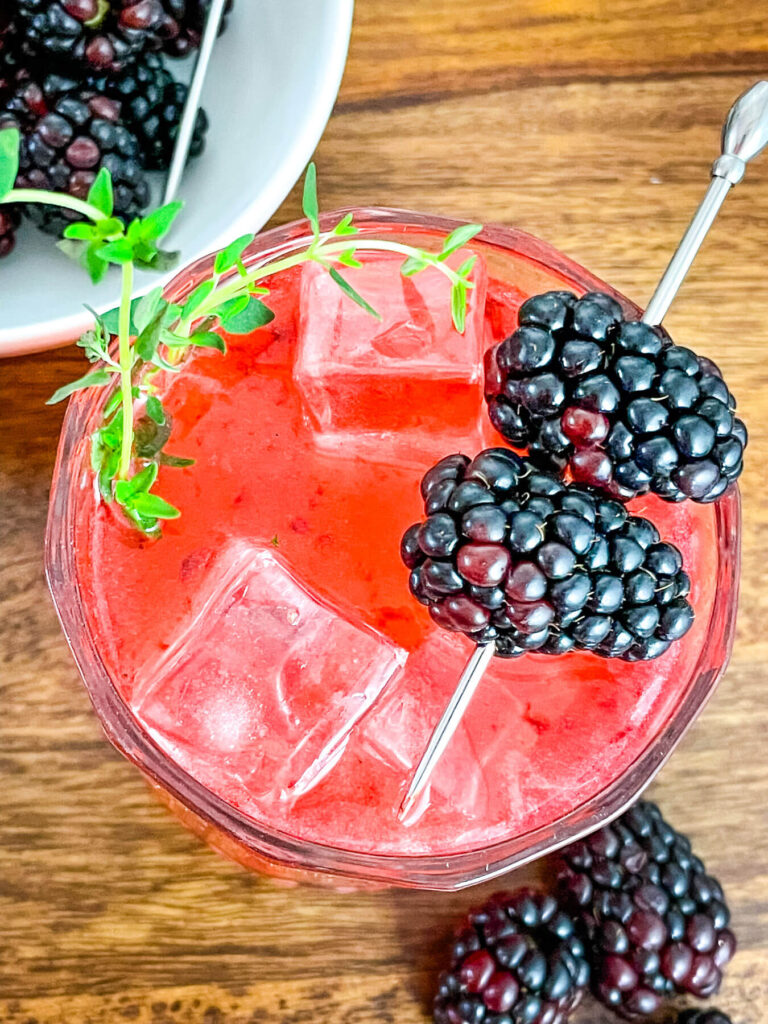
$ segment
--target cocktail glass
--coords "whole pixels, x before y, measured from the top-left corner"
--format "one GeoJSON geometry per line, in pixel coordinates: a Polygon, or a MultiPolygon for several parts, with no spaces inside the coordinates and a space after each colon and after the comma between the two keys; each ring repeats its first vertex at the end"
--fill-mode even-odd
{"type": "MultiPolygon", "coordinates": [[[[163,481],[163,493],[183,509],[160,541],[141,541],[97,497],[89,461],[89,436],[98,423],[105,395],[79,392],[67,411],[54,477],[46,542],[46,569],[57,612],[97,715],[110,741],[141,770],[174,813],[212,846],[245,866],[291,882],[312,881],[339,887],[398,886],[451,890],[496,877],[601,826],[632,802],[658,771],[714,691],[732,648],[739,576],[741,504],[735,487],[712,506],[671,506],[647,497],[633,505],[684,551],[697,623],[682,642],[656,662],[628,665],[585,654],[494,663],[421,804],[402,822],[396,814],[411,772],[471,648],[465,638],[443,634],[411,599],[397,553],[401,530],[419,516],[418,480],[440,455],[502,443],[488,424],[482,401],[481,349],[514,328],[516,308],[528,295],[554,288],[609,291],[634,315],[638,308],[554,248],[518,230],[490,225],[470,244],[487,274],[487,302],[476,354],[455,352],[435,371],[408,344],[411,308],[396,332],[375,339],[384,357],[371,373],[360,367],[336,386],[315,311],[299,308],[314,279],[295,270],[274,285],[275,324],[244,339],[230,339],[229,354],[195,354],[166,397],[176,419],[171,451],[198,457],[198,465],[163,481]],[[348,402],[357,389],[362,397],[360,431],[353,415],[328,415],[324,402],[348,402]],[[389,384],[395,427],[387,433],[383,420],[389,384]],[[413,414],[402,415],[410,393],[413,414]]],[[[361,233],[436,248],[457,221],[398,210],[360,209],[353,212],[361,233]]],[[[245,256],[248,267],[307,246],[304,220],[260,234],[245,256]]],[[[212,269],[210,256],[183,270],[168,287],[168,297],[180,302],[212,269]]]]}

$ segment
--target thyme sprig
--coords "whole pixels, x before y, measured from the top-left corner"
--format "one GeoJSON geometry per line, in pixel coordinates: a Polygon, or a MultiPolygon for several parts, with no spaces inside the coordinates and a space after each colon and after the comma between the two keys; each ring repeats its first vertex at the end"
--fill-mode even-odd
{"type": "Polygon", "coordinates": [[[17,202],[56,205],[84,218],[67,226],[59,246],[69,256],[79,261],[95,283],[103,278],[111,264],[121,270],[121,293],[119,307],[101,316],[88,307],[94,322],[77,342],[93,367],[88,373],[58,389],[48,402],[54,404],[85,388],[114,388],[103,407],[102,422],[91,437],[91,462],[103,501],[116,503],[136,527],[147,535],[159,535],[162,521],[180,516],[180,511],[153,491],[161,466],[190,466],[193,461],[165,453],[172,426],[154,383],[157,372],[178,373],[183,369],[185,356],[195,347],[227,351],[221,332],[246,335],[275,319],[264,299],[270,293],[264,282],[270,277],[307,262],[319,263],[348,298],[379,320],[379,314],[338,269],[362,267],[361,256],[369,252],[391,252],[403,257],[401,272],[407,277],[433,266],[450,281],[452,318],[457,331],[464,332],[474,255],[453,270],[447,259],[482,230],[479,224],[462,225],[449,234],[435,253],[399,242],[360,235],[351,214],[346,214],[329,230],[321,231],[314,164],[309,164],[304,181],[303,210],[311,229],[311,239],[303,249],[249,269],[243,257],[256,236],[245,233],[216,254],[211,275],[196,286],[182,304],[167,301],[160,286],[134,299],[134,269],[164,271],[174,264],[178,256],[159,245],[181,210],[182,203],[169,203],[126,225],[114,213],[112,181],[105,168],[99,172],[85,201],[59,193],[13,188],[18,169],[19,134],[15,129],[0,130],[0,204],[17,202]]]}

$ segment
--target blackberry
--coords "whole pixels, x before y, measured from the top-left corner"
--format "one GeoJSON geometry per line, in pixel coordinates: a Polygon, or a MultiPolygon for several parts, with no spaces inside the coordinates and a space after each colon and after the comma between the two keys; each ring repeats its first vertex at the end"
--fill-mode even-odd
{"type": "Polygon", "coordinates": [[[583,944],[573,921],[559,906],[554,897],[529,889],[522,889],[512,893],[499,893],[472,913],[457,932],[453,947],[450,971],[441,975],[434,1005],[434,1024],[557,1024],[566,1020],[581,1000],[589,981],[589,968],[583,944]]]}
{"type": "MultiPolygon", "coordinates": [[[[188,93],[187,86],[174,80],[157,54],[147,54],[141,62],[130,66],[126,71],[118,75],[97,75],[88,79],[89,88],[120,103],[120,119],[136,137],[139,143],[143,165],[148,170],[167,170],[170,165],[179,124],[188,93]]],[[[208,120],[204,110],[200,108],[189,152],[191,157],[199,156],[204,149],[208,120]]]]}
{"type": "Polygon", "coordinates": [[[730,1017],[716,1009],[707,1010],[693,1009],[689,1009],[682,1012],[676,1019],[676,1024],[732,1024],[730,1017]]]}
{"type": "Polygon", "coordinates": [[[10,10],[0,4],[0,115],[14,88],[19,71],[18,52],[18,36],[15,23],[10,10]]]}
{"type": "Polygon", "coordinates": [[[14,87],[17,75],[24,62],[20,59],[19,48],[19,36],[14,18],[11,14],[10,10],[0,9],[0,108],[10,95],[14,87]]]}
{"type": "Polygon", "coordinates": [[[89,69],[117,71],[148,49],[158,49],[166,37],[176,30],[161,0],[17,0],[19,22],[27,51],[39,57],[48,67],[52,61],[69,66],[73,65],[89,69]]]}
{"type": "Polygon", "coordinates": [[[446,457],[425,474],[421,486],[427,519],[408,528],[401,542],[401,557],[410,571],[410,590],[441,627],[467,634],[478,644],[494,642],[497,656],[514,657],[533,650],[558,655],[574,648],[631,661],[656,658],[688,631],[694,614],[686,599],[690,585],[677,548],[660,542],[658,531],[648,520],[628,515],[621,503],[580,485],[565,483],[507,449],[494,447],[471,459],[459,454],[446,457]]]}
{"type": "Polygon", "coordinates": [[[567,906],[581,918],[590,942],[593,989],[600,1000],[630,1019],[654,1014],[664,1000],[683,991],[702,998],[712,996],[720,987],[723,970],[735,952],[736,939],[728,927],[729,914],[720,884],[706,873],[702,861],[692,853],[690,841],[667,823],[654,803],[639,801],[619,819],[564,851],[559,887],[567,906]]]}
{"type": "MultiPolygon", "coordinates": [[[[26,188],[47,189],[85,198],[100,168],[105,166],[112,175],[116,216],[129,220],[141,213],[150,200],[149,186],[141,165],[138,139],[119,121],[120,106],[116,101],[87,89],[72,89],[72,81],[51,75],[41,85],[31,79],[24,80],[6,106],[6,112],[0,123],[14,121],[22,131],[17,186],[26,188]]],[[[45,231],[59,235],[65,226],[79,217],[57,208],[28,204],[27,215],[45,231]]]]}
{"type": "MultiPolygon", "coordinates": [[[[174,57],[183,57],[199,47],[206,20],[211,4],[211,0],[161,0],[167,16],[167,25],[163,47],[164,52],[174,57]]],[[[234,0],[226,0],[225,13],[220,32],[226,29],[226,16],[230,14],[234,5],[234,0]]]]}
{"type": "Polygon", "coordinates": [[[14,249],[16,232],[20,224],[20,215],[16,207],[12,206],[2,205],[0,208],[0,258],[7,256],[14,249]]]}
{"type": "MultiPolygon", "coordinates": [[[[12,253],[15,246],[16,234],[21,222],[21,213],[18,205],[0,205],[0,259],[12,253]]],[[[0,66],[8,54],[3,48],[6,44],[10,45],[9,40],[10,30],[6,22],[4,29],[3,15],[0,13],[0,66]]],[[[3,77],[9,69],[7,65],[0,68],[0,102],[5,98],[6,90],[12,80],[12,73],[7,77],[3,77]]],[[[15,119],[4,115],[0,112],[0,132],[5,127],[17,127],[15,119]]]]}
{"type": "Polygon", "coordinates": [[[571,292],[552,291],[531,297],[519,309],[519,328],[486,354],[486,397],[493,426],[513,445],[529,448],[531,457],[570,473],[574,480],[609,490],[624,501],[651,490],[667,501],[694,500],[705,503],[716,499],[740,476],[747,429],[734,415],[735,403],[715,364],[676,344],[660,329],[626,319],[619,304],[605,293],[591,292],[577,299],[571,292]]]}
{"type": "Polygon", "coordinates": [[[12,15],[10,9],[0,8],[0,53],[8,48],[12,36],[15,35],[15,27],[12,15]]]}

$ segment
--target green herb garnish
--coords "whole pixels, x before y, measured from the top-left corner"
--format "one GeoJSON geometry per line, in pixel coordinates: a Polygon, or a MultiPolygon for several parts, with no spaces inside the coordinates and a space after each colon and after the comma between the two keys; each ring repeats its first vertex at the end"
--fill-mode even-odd
{"type": "Polygon", "coordinates": [[[10,128],[0,131],[0,203],[39,203],[66,208],[84,219],[67,227],[59,247],[69,256],[79,261],[94,282],[101,281],[111,264],[119,266],[122,276],[120,306],[101,316],[92,311],[93,324],[77,342],[93,367],[88,373],[58,389],[48,402],[54,404],[85,388],[116,387],[104,406],[102,422],[91,438],[91,462],[103,500],[117,503],[130,521],[146,535],[159,535],[162,520],[177,518],[181,512],[153,491],[160,466],[190,466],[194,461],[165,453],[171,433],[171,421],[152,381],[159,371],[180,372],[191,346],[227,350],[219,328],[231,334],[248,334],[275,318],[264,299],[270,294],[262,282],[276,274],[306,262],[318,262],[351,300],[377,319],[379,314],[340,272],[339,266],[359,268],[364,252],[392,252],[403,256],[402,273],[408,276],[433,266],[450,280],[452,319],[458,331],[464,331],[471,272],[476,258],[472,256],[454,271],[446,259],[482,230],[480,224],[461,225],[444,240],[441,252],[434,253],[390,240],[360,236],[349,213],[328,231],[321,231],[314,164],[309,164],[304,181],[303,210],[312,230],[312,239],[304,249],[249,270],[242,257],[255,235],[242,235],[217,254],[210,278],[197,285],[182,305],[167,302],[159,287],[138,298],[133,297],[135,268],[164,271],[175,264],[178,254],[162,249],[160,243],[182,208],[181,202],[168,204],[126,225],[114,213],[111,176],[104,168],[99,172],[85,201],[63,194],[13,187],[18,170],[19,131],[10,128]]]}

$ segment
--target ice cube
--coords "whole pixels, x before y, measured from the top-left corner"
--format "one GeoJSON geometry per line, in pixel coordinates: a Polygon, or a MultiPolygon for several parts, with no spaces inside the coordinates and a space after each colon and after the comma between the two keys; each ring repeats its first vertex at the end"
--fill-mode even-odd
{"type": "MultiPolygon", "coordinates": [[[[397,439],[403,444],[416,441],[442,455],[453,446],[465,447],[479,428],[483,412],[483,372],[484,318],[487,272],[481,256],[474,265],[465,332],[461,335],[452,324],[449,280],[433,267],[407,278],[400,273],[402,257],[388,253],[366,255],[363,267],[343,270],[347,279],[382,317],[380,322],[346,296],[322,266],[306,263],[302,270],[300,323],[294,374],[306,415],[321,446],[332,447],[351,441],[365,452],[365,440],[397,439]]],[[[448,260],[454,269],[472,253],[463,248],[448,260]]]]}
{"type": "Polygon", "coordinates": [[[153,737],[186,769],[224,797],[240,803],[262,799],[291,799],[309,791],[331,769],[342,754],[352,731],[405,661],[405,653],[380,634],[329,605],[301,581],[272,548],[234,540],[221,551],[207,574],[196,607],[177,639],[159,661],[143,669],[131,704],[153,737]]]}
{"type": "MultiPolygon", "coordinates": [[[[438,806],[441,812],[460,813],[469,821],[500,812],[513,818],[520,811],[519,772],[525,759],[524,753],[534,742],[533,731],[527,727],[519,730],[514,743],[510,742],[506,721],[511,709],[519,705],[513,688],[501,678],[498,664],[491,664],[457,730],[436,767],[422,797],[416,802],[403,823],[407,826],[415,824],[431,807],[438,806]]],[[[360,741],[366,751],[385,766],[402,773],[403,787],[409,781],[427,746],[430,737],[449,701],[471,649],[462,638],[440,632],[433,635],[410,655],[404,672],[382,698],[361,729],[360,741]]]]}

